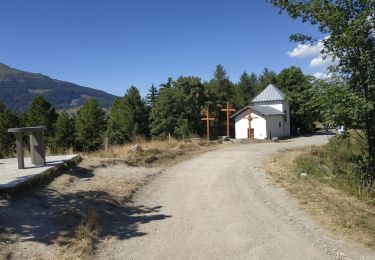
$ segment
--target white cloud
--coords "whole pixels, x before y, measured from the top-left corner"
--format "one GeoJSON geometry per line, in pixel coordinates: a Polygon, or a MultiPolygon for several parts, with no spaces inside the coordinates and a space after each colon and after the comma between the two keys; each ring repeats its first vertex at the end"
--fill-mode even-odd
{"type": "Polygon", "coordinates": [[[324,47],[322,41],[319,41],[317,44],[313,45],[300,44],[290,52],[287,52],[287,55],[291,57],[301,58],[312,57],[319,55],[321,51],[322,51],[324,47]]]}
{"type": "Polygon", "coordinates": [[[332,75],[333,74],[329,73],[316,72],[313,76],[317,78],[317,79],[321,79],[323,80],[328,79],[332,77],[332,75]]]}
{"type": "MultiPolygon", "coordinates": [[[[294,58],[308,58],[310,61],[310,68],[317,68],[320,70],[313,75],[317,78],[325,80],[331,78],[332,74],[328,72],[328,67],[333,65],[337,65],[338,60],[333,61],[333,56],[328,54],[322,54],[324,47],[323,40],[319,40],[316,44],[312,45],[300,44],[290,52],[287,52],[287,55],[294,58]]],[[[329,36],[325,37],[327,40],[329,36]]]]}
{"type": "Polygon", "coordinates": [[[311,68],[315,67],[320,68],[326,69],[327,68],[330,66],[337,64],[337,61],[333,61],[333,57],[329,55],[324,58],[322,57],[324,56],[320,55],[319,56],[311,60],[310,65],[311,68]]]}

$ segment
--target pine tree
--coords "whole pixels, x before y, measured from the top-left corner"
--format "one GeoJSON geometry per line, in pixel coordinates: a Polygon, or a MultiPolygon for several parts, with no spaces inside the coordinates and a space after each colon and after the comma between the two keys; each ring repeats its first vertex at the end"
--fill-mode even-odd
{"type": "Polygon", "coordinates": [[[172,77],[168,77],[168,79],[167,83],[164,83],[160,85],[160,90],[163,89],[167,88],[171,88],[173,83],[172,77]]]}
{"type": "Polygon", "coordinates": [[[250,104],[255,95],[255,90],[258,82],[257,81],[257,76],[253,73],[249,75],[245,70],[241,75],[240,78],[239,82],[236,84],[235,89],[235,98],[234,105],[235,103],[238,107],[242,107],[250,104]]]}
{"type": "Polygon", "coordinates": [[[52,148],[54,152],[64,152],[68,149],[72,147],[74,143],[74,119],[70,118],[67,112],[65,111],[64,111],[59,114],[55,124],[54,125],[54,132],[53,141],[51,145],[52,148]]]}
{"type": "Polygon", "coordinates": [[[86,101],[86,102],[79,110],[76,117],[75,128],[76,133],[77,149],[85,151],[92,151],[98,149],[102,146],[103,142],[103,134],[105,130],[106,125],[105,114],[101,107],[96,99],[93,98],[86,101]]]}
{"type": "Polygon", "coordinates": [[[277,74],[273,71],[268,70],[270,69],[265,68],[261,75],[258,78],[258,83],[255,92],[255,94],[259,94],[262,91],[270,84],[276,84],[277,82],[277,74]]]}
{"type": "Polygon", "coordinates": [[[225,107],[227,102],[230,102],[237,109],[237,105],[234,101],[234,88],[232,82],[230,81],[225,69],[220,63],[216,68],[214,72],[214,77],[206,86],[206,90],[207,100],[206,106],[211,112],[212,117],[216,118],[213,124],[212,136],[222,135],[226,134],[225,128],[226,121],[226,117],[225,113],[221,113],[220,110],[225,107]]]}
{"type": "Polygon", "coordinates": [[[132,86],[133,87],[129,88],[126,94],[123,98],[119,98],[115,100],[109,114],[108,127],[107,131],[107,135],[111,143],[120,144],[127,142],[131,140],[136,136],[149,136],[148,123],[148,110],[145,103],[142,99],[138,90],[136,87],[132,86]]]}
{"type": "Polygon", "coordinates": [[[151,110],[155,104],[156,101],[158,97],[159,93],[158,89],[157,89],[153,83],[148,92],[149,92],[146,97],[146,103],[149,110],[151,110]]]}
{"type": "Polygon", "coordinates": [[[151,111],[150,119],[151,123],[150,126],[152,135],[165,137],[169,133],[176,137],[188,138],[193,134],[203,134],[203,127],[201,119],[201,112],[206,100],[204,94],[204,86],[199,78],[195,77],[180,77],[174,82],[174,86],[170,88],[162,89],[155,105],[151,111]]]}
{"type": "Polygon", "coordinates": [[[53,126],[58,116],[55,110],[47,100],[42,96],[37,96],[30,105],[28,110],[26,114],[26,122],[27,126],[47,126],[46,137],[47,143],[50,144],[51,142],[51,137],[53,136],[54,132],[53,126]]]}
{"type": "Polygon", "coordinates": [[[178,93],[175,88],[165,88],[160,91],[160,95],[151,112],[150,117],[150,122],[151,134],[154,136],[166,137],[169,133],[174,135],[175,128],[177,124],[178,116],[180,116],[184,109],[183,96],[178,93]]]}

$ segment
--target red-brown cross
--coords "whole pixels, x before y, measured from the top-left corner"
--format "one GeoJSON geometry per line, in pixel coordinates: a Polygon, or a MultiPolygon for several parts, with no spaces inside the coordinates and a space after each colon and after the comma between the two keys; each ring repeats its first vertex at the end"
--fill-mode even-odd
{"type": "Polygon", "coordinates": [[[248,135],[250,139],[251,137],[251,122],[254,118],[255,119],[259,117],[251,117],[251,110],[249,107],[248,114],[248,135]]]}
{"type": "Polygon", "coordinates": [[[227,131],[227,136],[229,139],[230,135],[230,131],[229,133],[230,129],[229,130],[230,123],[229,125],[230,112],[236,111],[235,109],[231,108],[230,109],[230,105],[228,101],[227,104],[227,105],[225,109],[222,109],[220,110],[226,112],[226,117],[227,121],[226,125],[227,131]]]}
{"type": "Polygon", "coordinates": [[[207,139],[209,142],[210,138],[210,131],[209,122],[214,120],[214,118],[210,118],[209,115],[209,111],[207,108],[206,113],[206,117],[201,119],[207,122],[206,123],[207,131],[206,129],[207,135],[207,139]]]}

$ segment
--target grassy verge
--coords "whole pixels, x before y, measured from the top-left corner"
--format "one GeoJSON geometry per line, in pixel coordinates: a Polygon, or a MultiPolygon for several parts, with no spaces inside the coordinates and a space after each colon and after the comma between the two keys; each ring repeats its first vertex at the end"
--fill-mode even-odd
{"type": "Polygon", "coordinates": [[[361,165],[360,160],[363,154],[363,146],[350,139],[333,138],[328,145],[315,147],[317,146],[297,150],[285,151],[279,154],[269,161],[266,167],[267,172],[272,176],[273,181],[285,188],[295,197],[299,199],[301,207],[311,214],[322,224],[337,233],[343,235],[360,242],[372,248],[375,248],[375,191],[368,192],[361,189],[361,165]]]}
{"type": "Polygon", "coordinates": [[[213,143],[209,143],[200,141],[193,141],[189,142],[172,139],[171,141],[160,141],[156,140],[152,141],[147,141],[140,139],[135,141],[132,143],[116,146],[111,146],[107,151],[101,150],[94,152],[84,154],[85,157],[92,158],[104,158],[103,162],[110,162],[115,163],[120,161],[132,166],[150,166],[166,164],[178,157],[185,155],[207,150],[207,147],[214,147],[213,143]]]}

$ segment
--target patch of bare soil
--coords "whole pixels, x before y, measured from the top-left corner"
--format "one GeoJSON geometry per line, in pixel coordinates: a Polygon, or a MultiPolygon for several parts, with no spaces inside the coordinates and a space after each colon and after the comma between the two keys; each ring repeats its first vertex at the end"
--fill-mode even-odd
{"type": "MultiPolygon", "coordinates": [[[[165,151],[150,150],[134,153],[124,157],[114,157],[101,158],[93,156],[86,156],[82,162],[45,185],[36,186],[30,191],[25,191],[12,196],[4,194],[0,195],[0,259],[85,259],[94,257],[97,244],[110,238],[124,239],[138,234],[138,225],[150,221],[148,214],[154,212],[158,212],[159,208],[139,206],[130,206],[127,202],[135,191],[141,186],[148,182],[152,176],[163,171],[165,166],[188,157],[194,153],[203,151],[206,149],[192,149],[188,151],[182,147],[165,151]]],[[[155,215],[160,218],[167,217],[162,215],[155,215]]]]}

